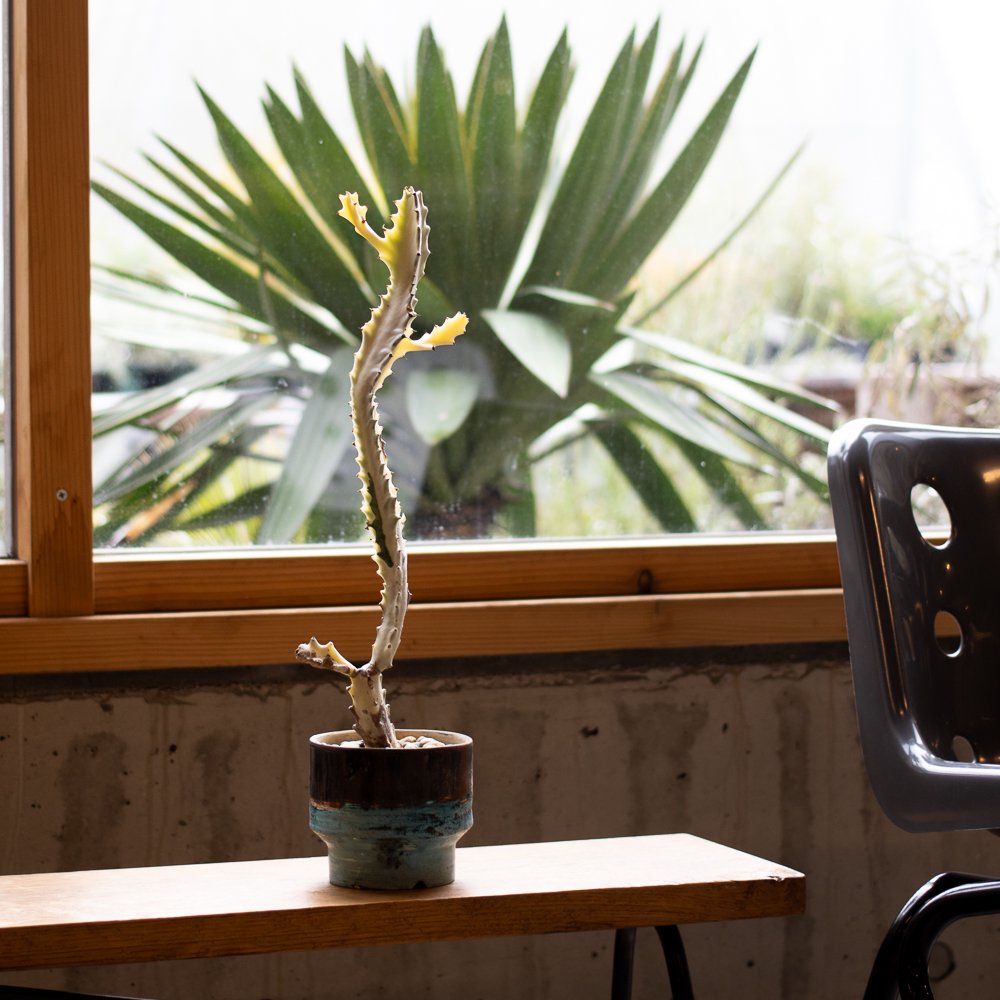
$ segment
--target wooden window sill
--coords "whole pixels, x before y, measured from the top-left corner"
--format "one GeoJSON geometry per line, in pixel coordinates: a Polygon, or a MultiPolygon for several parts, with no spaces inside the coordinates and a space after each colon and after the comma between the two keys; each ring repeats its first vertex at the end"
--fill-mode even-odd
{"type": "MultiPolygon", "coordinates": [[[[674,648],[842,641],[846,636],[833,541],[830,537],[741,536],[640,542],[416,547],[411,557],[411,585],[417,598],[409,611],[400,659],[626,649],[674,648]]],[[[365,550],[309,551],[102,555],[95,558],[95,614],[42,617],[24,615],[25,569],[15,561],[0,565],[0,674],[14,674],[257,665],[290,662],[296,645],[312,636],[335,640],[346,656],[365,659],[377,622],[378,580],[365,550]]]]}

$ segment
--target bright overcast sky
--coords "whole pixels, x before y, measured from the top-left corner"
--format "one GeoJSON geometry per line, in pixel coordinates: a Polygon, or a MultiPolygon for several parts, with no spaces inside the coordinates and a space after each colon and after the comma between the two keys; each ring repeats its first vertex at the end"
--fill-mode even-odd
{"type": "MultiPolygon", "coordinates": [[[[802,172],[821,170],[836,181],[838,211],[880,234],[921,239],[940,254],[966,248],[981,238],[1000,184],[1000,132],[994,119],[1000,72],[994,51],[1000,27],[1000,7],[975,0],[954,0],[948,5],[922,0],[684,0],[657,4],[646,0],[625,0],[588,6],[513,0],[503,5],[455,0],[382,0],[376,17],[353,21],[341,12],[350,5],[314,0],[179,0],[137,3],[133,0],[92,0],[92,152],[96,158],[135,169],[137,149],[154,149],[153,133],[162,134],[201,158],[213,157],[211,129],[191,82],[197,78],[250,135],[265,142],[266,130],[258,105],[265,80],[288,94],[293,60],[303,69],[328,114],[336,120],[347,111],[341,49],[345,41],[357,52],[366,45],[400,77],[410,79],[419,27],[432,24],[463,94],[482,43],[506,10],[510,26],[521,101],[573,8],[570,36],[578,67],[571,100],[578,121],[632,24],[644,31],[660,13],[662,53],[684,33],[692,42],[706,36],[707,49],[680,128],[685,132],[706,109],[751,47],[761,45],[753,72],[701,197],[727,218],[744,209],[801,140],[810,141],[802,172]]],[[[100,241],[101,216],[96,217],[95,238],[100,241]]]]}

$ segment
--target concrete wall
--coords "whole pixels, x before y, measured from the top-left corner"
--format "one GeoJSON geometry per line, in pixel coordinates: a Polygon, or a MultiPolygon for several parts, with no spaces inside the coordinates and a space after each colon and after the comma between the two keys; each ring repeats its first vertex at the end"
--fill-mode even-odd
{"type": "MultiPolygon", "coordinates": [[[[925,877],[946,868],[1000,873],[1000,841],[987,834],[907,835],[888,824],[869,793],[858,749],[846,650],[838,648],[585,656],[577,658],[399,665],[390,687],[397,724],[463,730],[476,740],[476,823],[466,845],[689,831],[806,871],[809,902],[805,917],[690,927],[685,934],[698,997],[832,1000],[861,995],[876,941],[899,905],[925,877]]],[[[348,725],[344,698],[333,679],[295,667],[264,670],[94,677],[83,680],[28,678],[0,681],[0,868],[4,873],[296,856],[323,853],[306,826],[308,735],[348,725]]],[[[437,1000],[603,998],[609,993],[611,934],[584,934],[5,975],[0,980],[182,1000],[433,998],[437,1000]]],[[[994,920],[958,925],[934,956],[943,1000],[971,995],[998,972],[988,936],[999,928],[994,920]]],[[[662,996],[661,965],[651,933],[640,943],[635,996],[662,996]]]]}

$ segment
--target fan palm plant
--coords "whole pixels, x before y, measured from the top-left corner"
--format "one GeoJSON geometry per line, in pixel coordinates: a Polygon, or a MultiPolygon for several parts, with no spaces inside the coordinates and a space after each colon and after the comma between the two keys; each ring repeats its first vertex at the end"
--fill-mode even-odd
{"type": "MultiPolygon", "coordinates": [[[[637,44],[634,31],[623,44],[564,167],[554,165],[553,147],[573,72],[565,32],[553,49],[522,114],[517,111],[508,27],[503,21],[482,52],[465,106],[459,103],[441,50],[429,27],[420,36],[412,98],[403,100],[384,66],[345,50],[347,83],[364,157],[350,153],[300,73],[295,73],[296,110],[269,87],[263,107],[282,162],[270,163],[204,91],[228,170],[217,176],[164,140],[166,156],[146,158],[171,188],[168,195],[122,173],[133,195],[96,182],[95,191],[211,289],[200,299],[240,330],[242,346],[166,385],[132,394],[96,417],[97,435],[129,424],[147,430],[147,443],[98,485],[99,541],[144,543],[170,532],[241,521],[259,543],[341,538],[354,511],[353,461],[342,409],[356,336],[374,302],[372,262],[337,231],[338,191],[357,191],[375,228],[388,220],[387,192],[418,187],[435,207],[436,238],[422,287],[415,331],[427,331],[461,304],[469,315],[469,333],[446,357],[422,357],[385,393],[400,479],[412,483],[411,523],[417,536],[487,534],[500,524],[510,533],[534,533],[531,463],[584,437],[599,441],[665,530],[696,530],[698,520],[666,465],[682,462],[748,527],[765,519],[740,486],[739,467],[784,467],[818,492],[824,486],[802,470],[798,453],[810,442],[825,445],[826,431],[788,406],[823,402],[796,388],[643,325],[735,236],[792,163],[788,162],[758,202],[705,260],[639,317],[631,310],[638,271],[675,222],[717,148],[755,56],[748,56],[666,170],[657,170],[658,158],[699,61],[700,46],[687,61],[682,41],[654,75],[657,26],[637,44]],[[237,488],[219,488],[238,463],[257,470],[237,488]],[[291,437],[283,459],[273,441],[291,437]]],[[[192,300],[187,291],[140,274],[106,268],[116,282],[192,300]]]]}

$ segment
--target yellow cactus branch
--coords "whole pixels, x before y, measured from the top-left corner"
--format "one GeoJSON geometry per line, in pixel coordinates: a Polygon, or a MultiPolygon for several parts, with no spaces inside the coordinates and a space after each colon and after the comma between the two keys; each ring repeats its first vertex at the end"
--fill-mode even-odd
{"type": "Polygon", "coordinates": [[[420,350],[432,350],[437,347],[451,345],[466,329],[468,320],[465,314],[460,313],[449,318],[442,324],[436,325],[431,331],[416,339],[409,336],[402,338],[395,348],[392,355],[386,364],[376,388],[380,388],[382,384],[391,372],[393,364],[400,358],[411,351],[420,350]]]}
{"type": "Polygon", "coordinates": [[[309,643],[300,645],[297,651],[298,658],[303,660],[318,668],[331,670],[348,675],[356,669],[350,661],[339,652],[332,642],[323,644],[319,643],[316,637],[312,637],[309,643]]]}
{"type": "Polygon", "coordinates": [[[337,214],[351,222],[356,232],[369,242],[379,252],[380,258],[388,249],[390,241],[377,235],[367,222],[367,206],[361,205],[356,192],[339,195],[342,207],[337,214]]]}
{"type": "Polygon", "coordinates": [[[466,330],[467,318],[460,312],[421,337],[413,338],[412,322],[416,314],[416,291],[427,261],[429,229],[421,193],[406,187],[384,235],[380,237],[367,223],[365,206],[360,205],[357,194],[341,194],[341,215],[352,224],[356,232],[374,247],[389,270],[389,286],[363,329],[351,374],[351,410],[362,497],[361,507],[373,545],[376,568],[383,582],[380,621],[369,662],[362,667],[353,666],[331,643],[321,644],[314,638],[295,652],[299,660],[347,675],[357,731],[366,745],[377,747],[397,746],[380,675],[392,666],[400,641],[409,598],[406,550],[403,532],[404,520],[386,457],[376,394],[399,358],[413,350],[429,350],[452,343],[466,330]]]}

